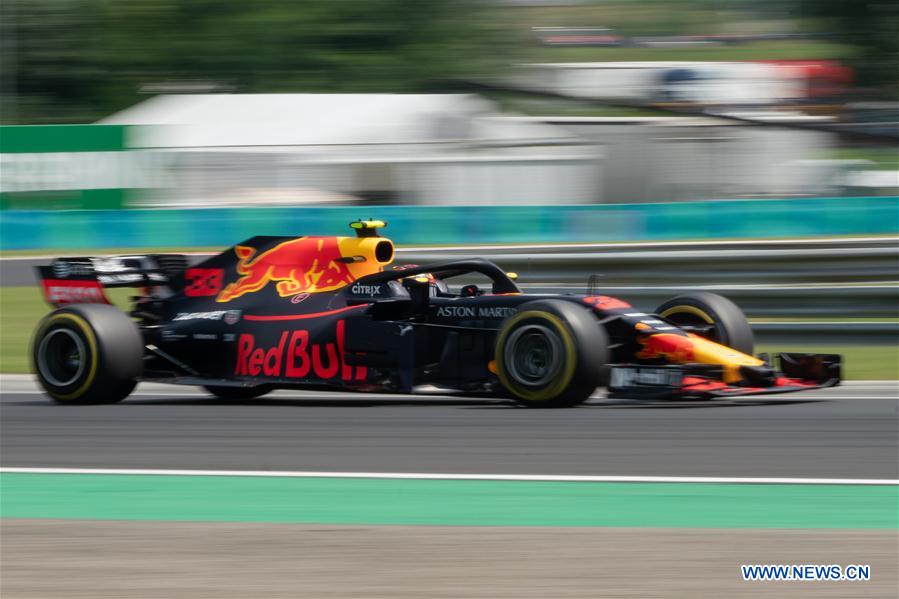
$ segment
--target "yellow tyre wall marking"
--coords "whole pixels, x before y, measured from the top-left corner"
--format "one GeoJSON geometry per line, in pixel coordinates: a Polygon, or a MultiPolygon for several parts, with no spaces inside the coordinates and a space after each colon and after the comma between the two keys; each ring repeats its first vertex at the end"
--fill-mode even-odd
{"type": "Polygon", "coordinates": [[[69,313],[59,313],[61,314],[50,315],[40,330],[41,335],[51,326],[56,322],[62,320],[67,320],[73,322],[77,328],[81,330],[87,340],[90,352],[89,358],[91,363],[89,371],[84,383],[74,392],[66,394],[61,394],[53,392],[48,392],[55,398],[62,401],[74,399],[82,395],[91,385],[95,378],[98,365],[98,355],[96,339],[93,331],[87,322],[81,317],[77,315],[69,313]]]}
{"type": "Polygon", "coordinates": [[[664,319],[671,315],[679,313],[688,313],[696,316],[700,318],[705,322],[709,324],[714,324],[714,321],[712,317],[704,311],[695,307],[687,305],[680,305],[669,308],[660,314],[664,319]]]}
{"type": "Polygon", "coordinates": [[[508,322],[497,341],[495,359],[497,366],[498,376],[502,384],[520,398],[535,401],[548,401],[562,393],[571,381],[576,367],[577,353],[576,346],[569,330],[560,318],[548,312],[537,310],[531,310],[514,315],[508,322]],[[529,318],[541,318],[551,323],[562,339],[565,352],[565,363],[561,374],[557,380],[544,389],[531,391],[522,389],[508,378],[503,358],[503,351],[506,338],[517,322],[529,318]]]}

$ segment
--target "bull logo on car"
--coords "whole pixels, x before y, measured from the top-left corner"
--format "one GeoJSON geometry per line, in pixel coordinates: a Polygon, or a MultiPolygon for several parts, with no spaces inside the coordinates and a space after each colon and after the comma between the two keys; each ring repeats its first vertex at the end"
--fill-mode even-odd
{"type": "Polygon", "coordinates": [[[239,260],[236,269],[240,277],[237,281],[228,284],[216,298],[216,302],[228,302],[245,294],[261,290],[270,282],[276,282],[275,288],[281,297],[288,297],[303,293],[329,291],[345,286],[355,280],[341,254],[338,239],[329,237],[301,237],[278,244],[273,248],[257,254],[258,249],[246,246],[235,246],[235,252],[239,260]]]}

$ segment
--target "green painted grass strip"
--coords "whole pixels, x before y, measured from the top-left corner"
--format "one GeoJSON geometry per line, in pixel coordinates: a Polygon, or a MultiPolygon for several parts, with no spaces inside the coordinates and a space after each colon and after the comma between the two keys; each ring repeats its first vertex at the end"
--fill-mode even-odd
{"type": "Polygon", "coordinates": [[[312,478],[194,477],[189,476],[21,474],[0,474],[0,516],[10,518],[97,519],[403,525],[631,527],[899,529],[899,486],[757,484],[600,483],[312,478]]]}

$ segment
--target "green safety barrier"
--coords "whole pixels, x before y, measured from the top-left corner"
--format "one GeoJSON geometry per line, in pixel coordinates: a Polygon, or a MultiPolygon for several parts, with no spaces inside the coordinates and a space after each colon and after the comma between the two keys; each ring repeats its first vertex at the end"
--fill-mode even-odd
{"type": "Polygon", "coordinates": [[[349,234],[348,223],[355,219],[372,217],[387,220],[390,225],[385,233],[399,244],[433,245],[438,244],[635,241],[640,240],[716,239],[893,234],[899,233],[899,197],[866,197],[678,202],[674,203],[543,206],[413,206],[267,207],[145,210],[13,210],[0,212],[0,250],[228,246],[255,235],[349,234]]]}
{"type": "Polygon", "coordinates": [[[130,194],[134,192],[132,183],[139,178],[135,155],[127,150],[128,127],[119,125],[37,125],[33,126],[0,126],[0,152],[3,156],[3,171],[0,175],[3,185],[0,189],[0,209],[119,209],[127,207],[130,194]]]}

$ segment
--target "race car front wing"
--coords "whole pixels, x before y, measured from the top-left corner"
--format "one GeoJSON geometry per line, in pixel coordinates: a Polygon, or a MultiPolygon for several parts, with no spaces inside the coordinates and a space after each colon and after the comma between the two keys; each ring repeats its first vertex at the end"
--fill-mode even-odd
{"type": "Polygon", "coordinates": [[[743,381],[737,384],[722,382],[720,371],[703,365],[636,365],[632,364],[612,365],[610,374],[609,398],[661,399],[704,399],[790,392],[836,386],[841,382],[842,356],[832,354],[786,353],[777,354],[778,369],[761,384],[757,378],[753,382],[743,381]]]}

